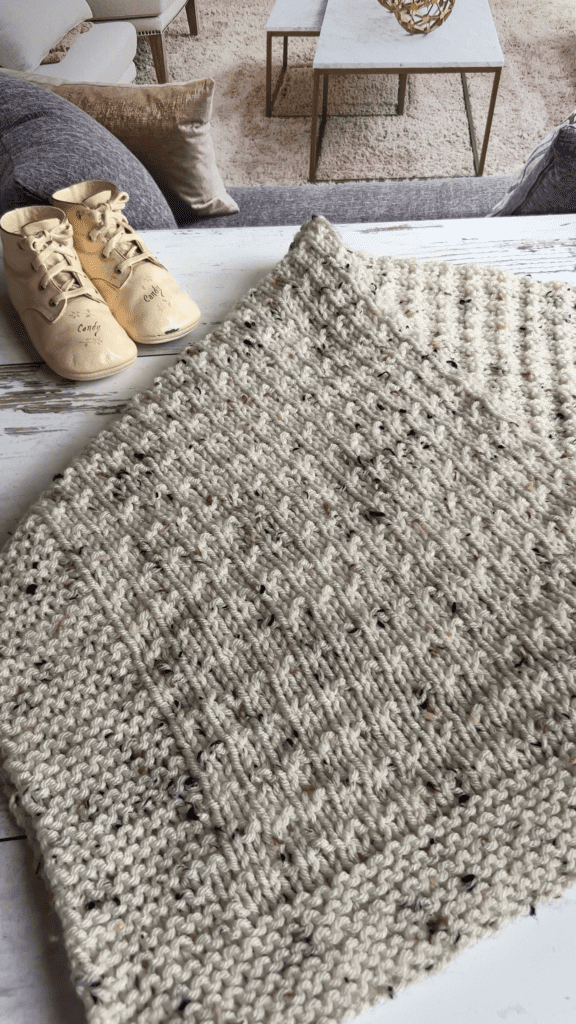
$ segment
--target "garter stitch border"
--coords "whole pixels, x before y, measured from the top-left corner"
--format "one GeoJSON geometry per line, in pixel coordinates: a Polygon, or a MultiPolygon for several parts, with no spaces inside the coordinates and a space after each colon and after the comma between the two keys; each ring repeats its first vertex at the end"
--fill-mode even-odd
{"type": "Polygon", "coordinates": [[[203,342],[190,347],[97,438],[34,505],[1,555],[0,749],[13,812],[35,845],[63,927],[73,978],[92,1024],[334,1024],[374,1005],[576,881],[576,771],[574,353],[576,291],[564,282],[543,283],[488,267],[374,258],[350,251],[323,217],[302,226],[284,259],[203,342]]]}

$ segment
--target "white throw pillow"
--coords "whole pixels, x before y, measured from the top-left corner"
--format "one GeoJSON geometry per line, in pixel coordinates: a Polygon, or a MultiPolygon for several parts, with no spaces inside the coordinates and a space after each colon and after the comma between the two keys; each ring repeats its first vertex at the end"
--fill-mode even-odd
{"type": "Polygon", "coordinates": [[[64,35],[81,22],[92,18],[92,12],[86,0],[0,0],[0,67],[23,71],[31,71],[37,68],[42,60],[52,48],[64,35]]]}

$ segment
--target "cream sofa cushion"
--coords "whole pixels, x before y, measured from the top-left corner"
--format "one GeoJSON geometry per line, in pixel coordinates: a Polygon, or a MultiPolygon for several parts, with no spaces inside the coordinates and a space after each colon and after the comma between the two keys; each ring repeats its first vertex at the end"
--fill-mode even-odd
{"type": "Polygon", "coordinates": [[[0,4],[0,67],[23,71],[33,71],[58,41],[80,22],[91,19],[92,13],[86,0],[3,0],[0,4]]]}
{"type": "Polygon", "coordinates": [[[132,67],[131,78],[135,77],[135,69],[132,62],[137,48],[137,34],[133,25],[128,22],[123,23],[95,23],[90,32],[79,36],[61,62],[50,65],[41,65],[37,74],[55,82],[85,83],[88,76],[96,81],[104,83],[118,83],[128,70],[132,67]]]}

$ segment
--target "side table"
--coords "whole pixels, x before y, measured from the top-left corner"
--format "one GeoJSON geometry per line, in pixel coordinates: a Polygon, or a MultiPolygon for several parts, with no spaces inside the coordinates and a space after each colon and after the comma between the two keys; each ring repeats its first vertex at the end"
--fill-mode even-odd
{"type": "Polygon", "coordinates": [[[313,98],[311,132],[309,181],[315,182],[320,148],[326,120],[328,81],[329,75],[392,74],[400,77],[397,113],[403,114],[407,78],[409,74],[457,73],[461,75],[465,107],[468,120],[475,172],[479,177],[483,173],[501,72],[504,60],[488,0],[457,0],[451,15],[441,27],[425,35],[410,35],[400,26],[393,15],[373,0],[328,0],[321,29],[313,67],[313,98]],[[493,72],[494,78],[481,152],[479,157],[466,76],[467,72],[493,72]],[[323,76],[323,109],[319,132],[318,124],[320,80],[323,76]]]}
{"type": "Polygon", "coordinates": [[[326,8],[327,0],[277,0],[266,25],[267,40],[266,63],[266,116],[271,117],[274,103],[279,93],[287,66],[288,56],[288,36],[304,37],[319,36],[326,8]],[[272,97],[272,41],[274,37],[283,37],[283,63],[278,82],[272,97]]]}

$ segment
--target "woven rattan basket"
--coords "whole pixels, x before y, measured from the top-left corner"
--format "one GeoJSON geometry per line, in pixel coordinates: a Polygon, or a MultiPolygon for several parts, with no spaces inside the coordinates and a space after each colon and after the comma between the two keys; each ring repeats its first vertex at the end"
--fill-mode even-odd
{"type": "Polygon", "coordinates": [[[426,34],[441,26],[452,12],[455,0],[377,0],[381,5],[393,13],[401,26],[408,32],[412,34],[426,34]]]}

